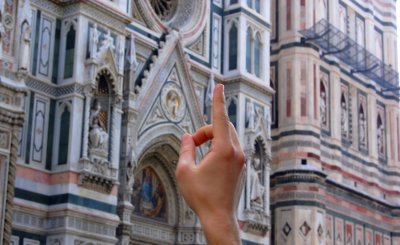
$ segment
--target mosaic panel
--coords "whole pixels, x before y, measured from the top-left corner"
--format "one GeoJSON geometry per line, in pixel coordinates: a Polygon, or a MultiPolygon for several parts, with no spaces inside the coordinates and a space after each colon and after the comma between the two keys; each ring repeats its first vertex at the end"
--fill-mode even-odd
{"type": "Polygon", "coordinates": [[[143,216],[164,221],[167,221],[167,199],[165,189],[159,177],[152,168],[146,168],[141,171],[135,175],[135,179],[133,187],[132,199],[132,203],[135,208],[134,212],[142,216],[143,216]]]}

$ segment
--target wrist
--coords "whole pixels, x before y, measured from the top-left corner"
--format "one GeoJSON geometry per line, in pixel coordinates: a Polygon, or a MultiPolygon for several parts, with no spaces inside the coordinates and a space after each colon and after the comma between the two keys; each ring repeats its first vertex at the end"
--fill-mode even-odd
{"type": "Polygon", "coordinates": [[[241,244],[239,236],[239,229],[238,225],[237,220],[234,214],[230,214],[229,212],[221,212],[215,213],[203,214],[199,215],[203,231],[207,240],[208,244],[213,245],[225,245],[223,244],[237,245],[241,244]]]}

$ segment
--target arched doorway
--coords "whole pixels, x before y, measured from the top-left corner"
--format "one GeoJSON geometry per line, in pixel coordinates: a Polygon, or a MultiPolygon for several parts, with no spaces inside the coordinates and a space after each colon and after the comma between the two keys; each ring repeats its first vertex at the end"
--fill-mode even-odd
{"type": "Polygon", "coordinates": [[[132,227],[131,238],[131,244],[177,244],[179,232],[179,226],[183,225],[182,218],[185,207],[183,199],[179,194],[176,183],[175,176],[175,170],[178,159],[178,146],[179,140],[173,136],[162,136],[154,139],[139,157],[138,166],[134,172],[134,183],[132,189],[131,203],[135,206],[131,216],[132,227]]]}

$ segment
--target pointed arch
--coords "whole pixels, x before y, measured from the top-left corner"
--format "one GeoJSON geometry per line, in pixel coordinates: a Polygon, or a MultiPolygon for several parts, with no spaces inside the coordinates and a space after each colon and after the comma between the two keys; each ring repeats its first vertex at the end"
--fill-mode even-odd
{"type": "Polygon", "coordinates": [[[72,78],[73,77],[74,69],[74,63],[76,36],[76,31],[75,26],[74,24],[70,24],[67,32],[65,38],[65,45],[64,66],[64,79],[72,78]]]}
{"type": "Polygon", "coordinates": [[[229,30],[229,60],[228,58],[229,65],[229,69],[227,70],[233,70],[237,69],[238,57],[238,30],[236,22],[233,22],[230,29],[229,30]]]}
{"type": "Polygon", "coordinates": [[[262,45],[261,36],[259,32],[257,32],[255,36],[254,47],[254,72],[257,77],[261,78],[261,75],[260,68],[262,64],[261,65],[262,60],[261,62],[262,45]]]}
{"type": "Polygon", "coordinates": [[[248,73],[252,73],[253,67],[252,68],[253,52],[253,45],[254,47],[253,38],[253,32],[250,26],[247,30],[246,33],[246,69],[248,73]]]}

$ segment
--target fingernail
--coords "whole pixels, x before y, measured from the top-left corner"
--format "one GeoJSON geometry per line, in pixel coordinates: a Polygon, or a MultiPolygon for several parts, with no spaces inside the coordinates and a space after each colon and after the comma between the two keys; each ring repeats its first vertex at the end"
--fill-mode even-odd
{"type": "Polygon", "coordinates": [[[181,138],[181,143],[183,143],[183,144],[188,142],[189,138],[189,135],[186,133],[182,135],[181,138]]]}

